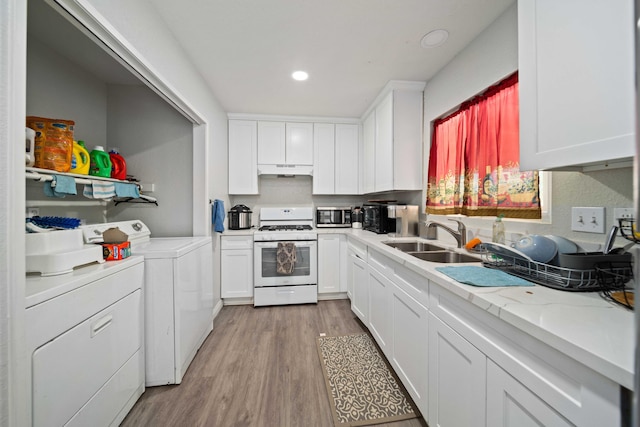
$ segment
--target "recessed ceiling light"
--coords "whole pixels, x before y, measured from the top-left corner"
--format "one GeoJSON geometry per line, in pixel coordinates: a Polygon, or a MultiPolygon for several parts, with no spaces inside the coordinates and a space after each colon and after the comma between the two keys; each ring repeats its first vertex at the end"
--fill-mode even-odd
{"type": "Polygon", "coordinates": [[[438,29],[432,31],[428,33],[422,38],[421,43],[422,48],[433,48],[441,45],[445,43],[448,38],[449,34],[446,30],[442,29],[438,29]]]}
{"type": "Polygon", "coordinates": [[[308,79],[308,73],[304,71],[296,71],[292,73],[292,78],[298,81],[303,81],[308,79]]]}

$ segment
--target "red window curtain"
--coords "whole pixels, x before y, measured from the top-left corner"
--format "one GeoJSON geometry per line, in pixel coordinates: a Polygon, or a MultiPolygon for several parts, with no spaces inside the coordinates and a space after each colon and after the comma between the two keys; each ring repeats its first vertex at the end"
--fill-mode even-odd
{"type": "Polygon", "coordinates": [[[519,171],[519,133],[518,76],[516,72],[480,95],[462,104],[456,112],[434,122],[430,152],[427,189],[426,212],[434,214],[464,214],[470,216],[496,216],[503,213],[506,217],[538,219],[542,217],[539,198],[538,171],[519,171]]]}

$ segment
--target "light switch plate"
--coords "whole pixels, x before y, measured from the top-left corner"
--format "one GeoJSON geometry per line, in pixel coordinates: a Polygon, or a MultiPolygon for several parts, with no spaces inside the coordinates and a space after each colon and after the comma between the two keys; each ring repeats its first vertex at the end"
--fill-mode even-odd
{"type": "Polygon", "coordinates": [[[597,233],[604,234],[605,230],[605,207],[573,207],[572,210],[571,229],[575,231],[591,233],[597,233]]]}

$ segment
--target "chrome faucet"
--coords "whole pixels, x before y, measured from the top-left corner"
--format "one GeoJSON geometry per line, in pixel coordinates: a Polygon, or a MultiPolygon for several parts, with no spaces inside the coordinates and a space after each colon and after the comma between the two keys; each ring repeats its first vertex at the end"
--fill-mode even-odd
{"type": "Polygon", "coordinates": [[[450,221],[458,222],[458,230],[457,232],[450,228],[440,223],[435,222],[431,222],[427,224],[427,232],[426,239],[434,240],[438,238],[437,235],[437,226],[445,230],[451,234],[455,238],[457,242],[458,248],[462,248],[467,242],[467,238],[466,227],[462,221],[455,219],[449,218],[450,221]]]}

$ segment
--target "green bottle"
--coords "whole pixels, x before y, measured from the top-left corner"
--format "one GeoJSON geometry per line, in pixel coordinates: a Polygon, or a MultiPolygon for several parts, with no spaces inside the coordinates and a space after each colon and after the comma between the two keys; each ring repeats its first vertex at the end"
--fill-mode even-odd
{"type": "Polygon", "coordinates": [[[89,175],[100,177],[104,177],[109,178],[111,175],[111,170],[112,166],[109,154],[105,152],[104,148],[101,146],[97,146],[90,152],[90,166],[89,175]]]}

